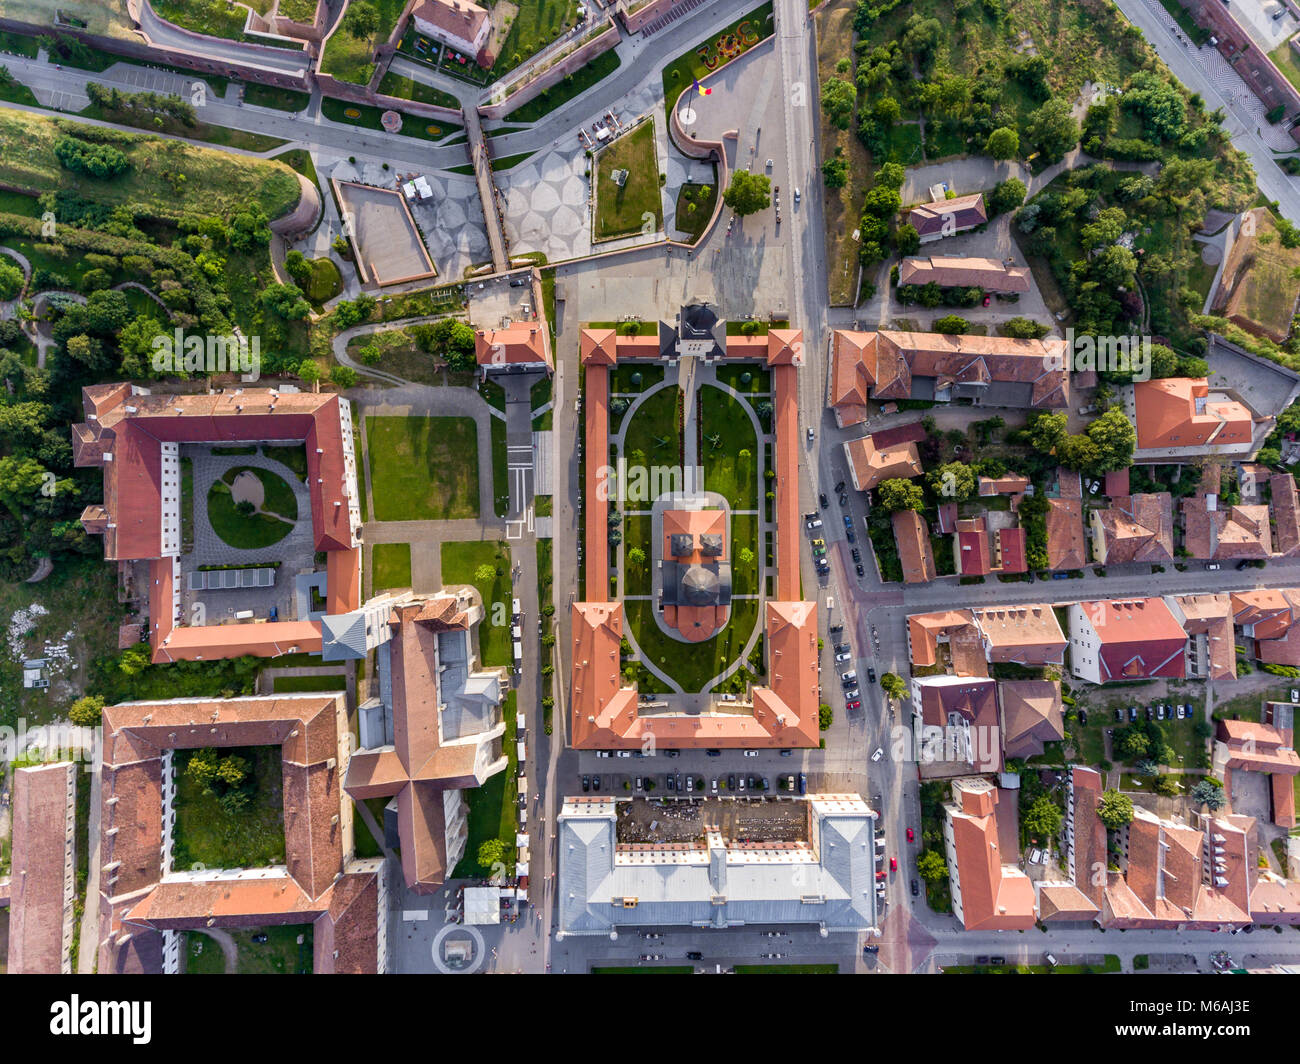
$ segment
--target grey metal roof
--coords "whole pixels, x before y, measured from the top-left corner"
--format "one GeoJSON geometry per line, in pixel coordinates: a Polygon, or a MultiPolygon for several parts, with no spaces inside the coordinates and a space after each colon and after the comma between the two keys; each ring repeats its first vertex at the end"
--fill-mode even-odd
{"type": "Polygon", "coordinates": [[[733,850],[711,835],[709,849],[658,856],[617,852],[615,803],[566,801],[560,814],[560,927],[565,934],[596,934],[627,926],[728,926],[775,923],[818,923],[830,930],[851,930],[873,926],[876,919],[874,881],[873,816],[861,802],[825,801],[811,797],[814,829],[808,850],[733,850]],[[635,899],[635,906],[625,905],[624,899],[635,899]]]}
{"type": "Polygon", "coordinates": [[[365,612],[359,610],[344,614],[327,615],[322,618],[322,660],[328,661],[341,660],[355,660],[364,658],[367,650],[366,617],[365,612]]]}

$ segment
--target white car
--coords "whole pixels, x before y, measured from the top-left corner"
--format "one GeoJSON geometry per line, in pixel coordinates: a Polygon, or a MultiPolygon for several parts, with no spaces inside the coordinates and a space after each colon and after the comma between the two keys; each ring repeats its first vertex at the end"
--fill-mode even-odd
{"type": "Polygon", "coordinates": [[[748,749],[743,751],[743,756],[748,757],[754,757],[758,756],[758,750],[750,750],[748,749]]]}
{"type": "Polygon", "coordinates": [[[834,660],[836,664],[842,664],[851,660],[853,655],[849,652],[843,652],[836,655],[834,660]]]}
{"type": "Polygon", "coordinates": [[[631,751],[625,750],[619,750],[616,754],[617,757],[622,758],[630,758],[632,755],[631,751]]]}
{"type": "Polygon", "coordinates": [[[814,518],[807,521],[807,526],[810,530],[823,527],[823,523],[820,518],[814,518]]]}
{"type": "Polygon", "coordinates": [[[686,788],[687,792],[693,792],[695,788],[694,781],[694,777],[688,775],[686,779],[686,788]]]}
{"type": "Polygon", "coordinates": [[[879,762],[884,756],[883,748],[877,747],[871,756],[871,762],[879,762]]]}
{"type": "Polygon", "coordinates": [[[840,679],[845,686],[856,682],[857,679],[856,670],[850,670],[841,674],[840,679]]]}

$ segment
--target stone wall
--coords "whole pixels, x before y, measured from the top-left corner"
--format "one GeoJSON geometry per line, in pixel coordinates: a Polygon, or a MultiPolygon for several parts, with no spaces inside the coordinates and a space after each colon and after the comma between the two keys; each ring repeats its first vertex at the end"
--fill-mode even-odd
{"type": "Polygon", "coordinates": [[[597,57],[617,46],[620,38],[619,31],[611,15],[606,29],[534,77],[524,80],[523,84],[501,102],[479,107],[479,113],[484,120],[501,119],[588,64],[597,57]]]}

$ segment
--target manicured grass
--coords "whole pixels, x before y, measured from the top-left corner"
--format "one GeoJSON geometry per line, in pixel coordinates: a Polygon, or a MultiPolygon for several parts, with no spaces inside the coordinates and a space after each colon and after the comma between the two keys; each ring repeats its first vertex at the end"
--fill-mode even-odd
{"type": "MultiPolygon", "coordinates": [[[[382,856],[382,850],[359,811],[359,803],[353,802],[353,828],[355,853],[358,859],[364,859],[382,856]]],[[[382,831],[383,820],[382,812],[375,817],[382,831]]]]}
{"type": "Polygon", "coordinates": [[[375,71],[374,50],[387,41],[405,6],[405,0],[370,0],[371,6],[377,9],[379,16],[375,32],[367,37],[356,37],[350,32],[346,16],[344,22],[326,41],[320,67],[322,73],[330,74],[341,81],[361,85],[368,84],[375,71]]]}
{"type": "Polygon", "coordinates": [[[499,158],[493,159],[491,165],[492,171],[496,172],[509,170],[530,158],[536,153],[532,152],[525,152],[499,158]]]}
{"type": "Polygon", "coordinates": [[[456,97],[440,89],[390,71],[386,73],[379,86],[379,93],[386,95],[427,104],[461,110],[461,104],[456,97]]]}
{"type": "Polygon", "coordinates": [[[650,513],[625,516],[622,527],[624,536],[624,570],[622,577],[624,595],[647,595],[651,593],[652,582],[651,576],[654,559],[652,539],[653,518],[650,513]],[[627,563],[627,552],[634,548],[642,549],[647,559],[640,566],[627,563]]]}
{"type": "Polygon", "coordinates": [[[279,0],[277,14],[303,24],[310,24],[314,18],[318,7],[319,0],[279,0]]]}
{"type": "Polygon", "coordinates": [[[715,374],[719,382],[739,392],[754,394],[771,392],[772,388],[770,371],[760,364],[754,363],[743,363],[739,364],[730,364],[717,367],[715,374]]]}
{"type": "Polygon", "coordinates": [[[506,424],[502,419],[494,417],[491,420],[491,430],[494,512],[499,517],[505,517],[509,510],[509,455],[506,424]]]}
{"type": "Polygon", "coordinates": [[[312,272],[307,282],[305,293],[308,300],[318,307],[342,292],[343,282],[340,270],[333,260],[327,257],[309,260],[312,272]]]}
{"type": "Polygon", "coordinates": [[[631,132],[620,137],[597,154],[594,161],[596,188],[596,209],[593,235],[595,239],[607,239],[648,231],[652,219],[655,232],[663,226],[662,202],[653,123],[647,120],[631,132]],[[626,182],[621,188],[612,177],[616,170],[627,170],[626,182]]]}
{"type": "Polygon", "coordinates": [[[477,517],[479,496],[476,422],[469,418],[368,417],[366,423],[375,518],[382,521],[432,519],[442,520],[477,517]]]}
{"type": "Polygon", "coordinates": [[[411,546],[406,543],[380,543],[373,546],[372,575],[372,586],[374,593],[389,589],[411,587],[411,546]]]}
{"type": "MultiPolygon", "coordinates": [[[[383,131],[381,117],[386,109],[326,97],[321,100],[321,115],[335,122],[383,131]]],[[[432,141],[437,141],[464,127],[446,121],[403,114],[400,135],[432,141]]]]}
{"type": "Polygon", "coordinates": [[[505,731],[501,738],[503,751],[509,760],[506,768],[488,780],[483,786],[465,791],[465,798],[468,805],[468,833],[464,856],[454,870],[454,878],[480,878],[492,875],[494,870],[479,864],[477,851],[486,840],[499,839],[505,844],[505,862],[510,870],[514,867],[518,796],[516,732],[516,692],[510,689],[503,700],[502,709],[505,731]]]}
{"type": "Polygon", "coordinates": [[[292,113],[300,112],[306,109],[310,102],[309,94],[253,82],[244,85],[243,97],[246,103],[275,109],[292,113]]]}
{"type": "Polygon", "coordinates": [[[287,536],[298,516],[296,499],[288,484],[276,474],[264,469],[245,467],[236,467],[229,470],[210,487],[207,498],[208,517],[214,531],[229,546],[239,549],[258,549],[272,545],[287,536]],[[231,486],[238,475],[245,471],[252,471],[262,483],[265,493],[263,505],[258,512],[246,515],[239,512],[233,498],[231,486]]]}
{"type": "Polygon", "coordinates": [[[713,37],[692,48],[663,68],[665,108],[670,110],[676,103],[682,92],[692,90],[693,79],[703,78],[720,64],[718,42],[731,36],[740,46],[733,56],[741,54],[773,33],[773,5],[770,0],[740,17],[713,37]]]}
{"type": "Polygon", "coordinates": [[[570,100],[575,98],[614,72],[620,64],[620,58],[616,50],[611,49],[597,57],[574,73],[511,112],[507,116],[511,121],[526,123],[535,122],[570,100]]]}
{"type": "MultiPolygon", "coordinates": [[[[612,368],[609,375],[609,393],[637,393],[646,390],[664,379],[664,370],[662,366],[625,363],[612,368]]],[[[644,335],[657,334],[657,322],[645,323],[651,327],[651,332],[644,335]]]]}
{"type": "Polygon", "coordinates": [[[241,39],[248,12],[242,7],[228,4],[221,0],[156,0],[152,6],[160,17],[181,27],[204,35],[234,40],[241,39]]]}
{"type": "Polygon", "coordinates": [[[305,447],[301,445],[278,446],[262,445],[260,449],[263,456],[284,465],[295,473],[301,483],[306,481],[308,468],[305,447]]]}
{"type": "Polygon", "coordinates": [[[665,634],[660,630],[653,616],[654,604],[649,601],[625,602],[624,607],[629,628],[645,657],[679,682],[684,690],[691,693],[703,691],[706,683],[739,657],[758,619],[758,600],[732,600],[729,623],[713,638],[700,643],[684,643],[665,634]]]}
{"type": "MultiPolygon", "coordinates": [[[[313,974],[313,928],[311,924],[291,924],[256,928],[227,930],[237,949],[235,974],[313,974]],[[265,942],[253,942],[255,937],[265,936],[265,942]]],[[[186,974],[225,974],[225,956],[220,944],[214,939],[200,932],[183,932],[183,945],[186,974]]]]}
{"type": "Polygon", "coordinates": [[[505,543],[497,541],[463,541],[444,543],[441,548],[441,575],[444,586],[473,585],[480,594],[485,612],[485,619],[478,628],[481,662],[485,667],[508,666],[513,659],[509,624],[492,625],[494,604],[504,604],[504,615],[508,621],[512,597],[511,558],[509,548],[505,543]],[[490,579],[480,580],[476,574],[478,569],[486,565],[494,569],[490,579]]]}
{"type": "Polygon", "coordinates": [[[623,453],[629,465],[644,463],[651,466],[675,466],[680,464],[680,448],[681,424],[677,409],[681,391],[676,387],[665,387],[649,397],[637,410],[625,428],[623,453]]]}
{"type": "Polygon", "coordinates": [[[700,456],[703,467],[705,489],[723,495],[734,509],[751,510],[758,507],[758,480],[760,460],[754,428],[745,404],[717,388],[705,385],[699,391],[701,406],[701,429],[700,456]]]}
{"type": "Polygon", "coordinates": [[[250,803],[236,815],[228,814],[214,794],[205,791],[185,769],[194,751],[178,750],[175,755],[174,766],[176,782],[176,819],[174,833],[174,868],[179,871],[189,870],[196,861],[210,869],[262,867],[283,862],[285,852],[282,787],[281,753],[278,747],[261,746],[217,750],[220,757],[238,756],[250,764],[244,788],[250,791],[250,803]]]}
{"type": "Polygon", "coordinates": [[[509,26],[492,71],[493,77],[500,77],[532,56],[577,23],[577,0],[516,0],[517,11],[509,26]]]}
{"type": "Polygon", "coordinates": [[[689,242],[694,243],[699,240],[712,216],[717,202],[718,190],[715,182],[705,185],[694,183],[685,183],[679,188],[675,208],[675,228],[688,235],[689,242]]]}
{"type": "Polygon", "coordinates": [[[758,582],[762,552],[758,540],[758,519],[756,515],[743,515],[732,514],[730,519],[732,536],[730,551],[732,566],[733,584],[732,589],[733,595],[755,594],[760,591],[758,582]],[[746,548],[754,555],[748,563],[741,561],[741,554],[746,548]]]}
{"type": "Polygon", "coordinates": [[[346,690],[347,684],[346,676],[341,675],[291,675],[275,677],[273,681],[273,694],[339,691],[346,690]]]}

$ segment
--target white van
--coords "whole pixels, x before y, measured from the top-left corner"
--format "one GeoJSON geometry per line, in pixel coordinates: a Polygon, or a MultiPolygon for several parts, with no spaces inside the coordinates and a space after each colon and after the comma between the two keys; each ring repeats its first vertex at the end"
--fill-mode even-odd
{"type": "Polygon", "coordinates": [[[512,616],[516,619],[521,618],[522,614],[520,599],[514,598],[512,602],[512,616]]]}
{"type": "Polygon", "coordinates": [[[516,669],[521,668],[522,662],[522,647],[521,642],[515,641],[513,645],[514,660],[516,669]]]}

